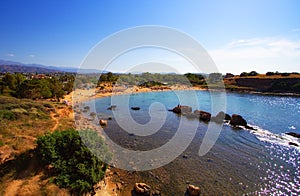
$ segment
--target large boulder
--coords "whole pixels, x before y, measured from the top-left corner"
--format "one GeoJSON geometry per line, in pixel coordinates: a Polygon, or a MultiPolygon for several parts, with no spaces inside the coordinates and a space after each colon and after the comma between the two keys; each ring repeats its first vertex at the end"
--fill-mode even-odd
{"type": "Polygon", "coordinates": [[[229,114],[225,113],[223,111],[219,112],[216,116],[218,118],[222,118],[223,120],[230,121],[231,120],[231,116],[229,114]]]}
{"type": "Polygon", "coordinates": [[[293,132],[288,132],[285,134],[298,138],[300,138],[300,134],[293,132]]]}
{"type": "Polygon", "coordinates": [[[196,110],[195,109],[194,114],[198,116],[200,120],[207,122],[209,122],[211,118],[211,114],[207,112],[200,110],[196,110]]]}
{"type": "Polygon", "coordinates": [[[225,113],[222,111],[220,112],[215,116],[211,118],[211,121],[213,121],[217,123],[223,123],[224,119],[225,121],[229,121],[231,120],[231,116],[230,115],[225,113]]]}
{"type": "Polygon", "coordinates": [[[200,188],[193,185],[189,185],[187,188],[187,192],[186,190],[187,195],[192,196],[199,196],[200,194],[200,188]]]}
{"type": "Polygon", "coordinates": [[[230,121],[230,124],[234,126],[247,126],[247,122],[242,116],[237,114],[233,114],[230,121]]]}
{"type": "Polygon", "coordinates": [[[148,185],[144,183],[135,183],[134,190],[137,194],[142,195],[148,195],[146,196],[150,195],[151,191],[151,187],[148,185]]]}
{"type": "Polygon", "coordinates": [[[107,120],[105,120],[101,119],[100,121],[99,119],[99,124],[102,126],[106,126],[108,124],[107,120]]]}
{"type": "Polygon", "coordinates": [[[173,111],[174,113],[181,114],[188,114],[192,112],[192,108],[189,106],[185,106],[179,105],[175,107],[170,111],[173,111]]]}

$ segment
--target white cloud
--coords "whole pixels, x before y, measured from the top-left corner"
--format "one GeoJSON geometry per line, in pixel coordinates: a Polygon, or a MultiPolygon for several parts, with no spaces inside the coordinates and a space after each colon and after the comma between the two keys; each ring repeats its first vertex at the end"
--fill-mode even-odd
{"type": "Polygon", "coordinates": [[[9,57],[14,57],[16,55],[12,53],[8,53],[8,54],[5,55],[9,57]]]}
{"type": "Polygon", "coordinates": [[[29,56],[28,54],[28,57],[33,58],[36,56],[34,54],[30,54],[29,56]]]}
{"type": "Polygon", "coordinates": [[[236,40],[229,43],[225,46],[220,49],[213,50],[209,51],[209,53],[215,61],[221,72],[228,72],[239,73],[243,71],[248,71],[255,70],[259,72],[263,73],[267,71],[287,71],[285,72],[294,71],[300,71],[300,40],[290,40],[285,38],[271,37],[265,38],[259,38],[240,40],[236,40]]]}

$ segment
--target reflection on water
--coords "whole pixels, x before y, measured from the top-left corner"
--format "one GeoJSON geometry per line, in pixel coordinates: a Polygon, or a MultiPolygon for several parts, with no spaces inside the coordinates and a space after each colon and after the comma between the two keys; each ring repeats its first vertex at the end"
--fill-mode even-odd
{"type": "Polygon", "coordinates": [[[267,146],[267,151],[270,158],[264,162],[261,162],[261,168],[265,176],[261,177],[264,183],[260,193],[273,193],[277,195],[285,195],[289,194],[294,195],[300,195],[300,162],[299,151],[295,148],[289,148],[285,146],[275,144],[271,144],[273,145],[267,146]]]}

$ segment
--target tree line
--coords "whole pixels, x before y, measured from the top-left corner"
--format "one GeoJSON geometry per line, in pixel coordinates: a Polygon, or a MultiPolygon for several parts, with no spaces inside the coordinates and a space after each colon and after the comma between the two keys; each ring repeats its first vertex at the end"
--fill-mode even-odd
{"type": "Polygon", "coordinates": [[[63,98],[65,94],[70,93],[73,89],[73,85],[75,76],[71,74],[66,74],[58,76],[53,76],[39,75],[40,77],[29,78],[24,75],[20,73],[11,74],[6,72],[0,80],[0,94],[4,95],[8,95],[19,98],[40,99],[54,98],[58,101],[63,98]]]}
{"type": "Polygon", "coordinates": [[[169,74],[151,73],[147,72],[139,74],[130,74],[132,73],[124,74],[114,74],[110,72],[102,74],[101,75],[97,83],[98,87],[102,85],[103,85],[103,83],[109,82],[115,84],[139,85],[141,85],[149,83],[149,82],[155,84],[155,83],[160,84],[172,85],[176,84],[189,85],[194,85],[192,86],[198,85],[207,86],[207,81],[211,83],[218,83],[222,81],[223,77],[221,73],[199,74],[194,73],[178,74],[169,74]]]}

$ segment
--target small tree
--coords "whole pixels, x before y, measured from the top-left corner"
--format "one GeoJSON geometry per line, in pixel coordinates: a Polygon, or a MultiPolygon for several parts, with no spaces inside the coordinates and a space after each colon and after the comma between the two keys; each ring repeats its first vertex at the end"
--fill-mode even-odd
{"type": "Polygon", "coordinates": [[[18,88],[16,93],[17,97],[22,98],[39,99],[44,98],[48,98],[52,97],[52,93],[50,88],[49,87],[49,82],[44,79],[42,80],[37,79],[33,79],[31,80],[25,80],[18,88]]]}
{"type": "Polygon", "coordinates": [[[266,76],[272,76],[276,74],[273,72],[268,72],[267,71],[266,76]]]}
{"type": "Polygon", "coordinates": [[[240,77],[244,77],[248,76],[248,73],[246,72],[242,72],[240,75],[240,77]]]}
{"type": "Polygon", "coordinates": [[[252,76],[257,76],[259,74],[255,71],[252,71],[247,75],[252,76]]]}
{"type": "Polygon", "coordinates": [[[58,79],[54,78],[55,79],[51,79],[48,81],[49,83],[50,90],[52,94],[52,98],[53,97],[59,102],[61,97],[62,98],[63,98],[65,94],[64,89],[63,91],[63,86],[62,84],[58,79]]]}
{"type": "Polygon", "coordinates": [[[221,73],[210,73],[208,77],[208,80],[212,83],[216,83],[221,82],[223,78],[221,73]]]}
{"type": "Polygon", "coordinates": [[[78,131],[71,129],[72,130],[59,131],[39,137],[37,141],[37,153],[43,165],[51,164],[53,167],[55,175],[54,182],[61,187],[70,189],[74,193],[85,193],[93,191],[93,185],[100,181],[104,176],[107,165],[97,158],[101,157],[106,159],[110,157],[107,147],[102,138],[98,136],[96,132],[91,130],[78,131]],[[87,142],[83,142],[82,137],[84,137],[87,142]],[[90,148],[93,152],[91,154],[90,148]]]}

